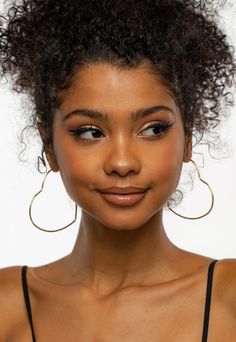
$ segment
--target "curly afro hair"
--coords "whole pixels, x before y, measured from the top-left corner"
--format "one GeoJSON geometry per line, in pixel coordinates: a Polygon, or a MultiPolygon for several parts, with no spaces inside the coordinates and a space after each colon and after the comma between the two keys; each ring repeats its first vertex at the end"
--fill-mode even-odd
{"type": "Polygon", "coordinates": [[[3,77],[10,75],[14,81],[13,90],[29,94],[33,104],[33,112],[30,118],[34,128],[39,123],[46,129],[47,135],[44,145],[53,143],[52,128],[55,110],[60,104],[60,93],[71,85],[74,74],[79,67],[100,61],[109,63],[119,68],[130,68],[138,66],[145,60],[150,61],[153,69],[169,87],[181,110],[186,134],[200,133],[200,136],[216,127],[220,121],[219,117],[223,107],[232,103],[232,99],[229,95],[229,88],[234,84],[235,64],[233,49],[228,42],[226,36],[217,23],[217,12],[211,1],[189,0],[69,0],[23,0],[10,4],[7,13],[1,18],[0,35],[0,61],[1,73],[3,77]]]}

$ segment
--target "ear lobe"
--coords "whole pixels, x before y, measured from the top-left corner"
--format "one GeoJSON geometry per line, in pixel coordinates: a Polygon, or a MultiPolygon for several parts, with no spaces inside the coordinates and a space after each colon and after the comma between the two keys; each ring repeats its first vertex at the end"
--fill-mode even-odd
{"type": "Polygon", "coordinates": [[[49,144],[48,141],[48,135],[45,128],[42,124],[43,123],[37,123],[37,128],[39,132],[42,142],[43,143],[46,156],[48,163],[52,171],[56,172],[60,170],[59,169],[56,159],[53,149],[52,144],[49,144]]]}
{"type": "Polygon", "coordinates": [[[185,142],[184,157],[183,161],[186,163],[188,163],[192,158],[192,137],[193,136],[189,135],[185,137],[185,142]]]}

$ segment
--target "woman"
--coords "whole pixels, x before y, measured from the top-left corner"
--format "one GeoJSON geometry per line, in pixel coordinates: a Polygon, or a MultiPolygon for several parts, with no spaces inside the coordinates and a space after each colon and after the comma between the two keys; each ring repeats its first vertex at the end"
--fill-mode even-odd
{"type": "MultiPolygon", "coordinates": [[[[229,88],[233,83],[235,68],[234,56],[224,34],[217,26],[212,7],[199,1],[120,0],[95,1],[25,0],[20,4],[12,5],[1,27],[1,64],[3,76],[10,75],[14,78],[14,89],[28,93],[35,108],[31,118],[42,139],[43,153],[39,159],[44,166],[47,159],[51,171],[60,173],[66,190],[71,198],[82,210],[78,236],[73,249],[69,255],[49,264],[38,267],[11,267],[0,270],[0,341],[32,341],[167,341],[236,341],[236,263],[234,259],[216,260],[180,249],[168,239],[161,219],[165,205],[178,214],[174,206],[179,203],[177,187],[183,163],[192,162],[192,138],[213,130],[219,121],[223,105],[229,105],[229,88]]],[[[213,207],[214,197],[209,184],[205,183],[212,196],[211,208],[205,213],[200,213],[198,218],[208,214],[213,207]]],[[[35,196],[29,210],[31,221],[38,229],[47,230],[36,223],[31,212],[35,196]]],[[[58,227],[57,231],[66,227],[58,227]]]]}

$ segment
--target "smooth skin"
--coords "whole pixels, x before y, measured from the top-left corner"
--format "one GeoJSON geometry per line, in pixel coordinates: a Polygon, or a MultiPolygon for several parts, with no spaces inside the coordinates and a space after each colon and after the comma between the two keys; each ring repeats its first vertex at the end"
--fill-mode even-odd
{"type": "MultiPolygon", "coordinates": [[[[212,259],[180,249],[167,238],[162,221],[163,209],[169,197],[176,191],[183,163],[191,159],[192,152],[191,137],[186,137],[181,114],[173,95],[161,79],[152,73],[149,63],[145,61],[141,66],[124,71],[104,63],[98,63],[83,67],[77,71],[70,89],[61,94],[62,104],[55,114],[53,130],[53,145],[46,148],[47,159],[52,170],[61,174],[62,180],[69,195],[78,205],[82,211],[79,233],[72,251],[68,256],[49,264],[38,267],[29,267],[27,275],[37,341],[84,342],[201,342],[208,266],[212,259]],[[113,186],[120,187],[134,186],[148,188],[144,198],[135,205],[124,207],[108,203],[97,190],[113,186]],[[81,108],[100,112],[104,118],[97,119],[78,113],[81,108]],[[132,118],[133,112],[155,106],[159,108],[143,117],[132,118]],[[90,128],[85,132],[78,132],[81,127],[90,128]],[[160,124],[168,126],[165,130],[160,128],[160,124]]],[[[215,268],[208,342],[230,342],[236,340],[236,260],[226,259],[218,262],[215,268]]],[[[21,288],[20,266],[0,269],[0,341],[21,342],[32,341],[21,288]]],[[[43,142],[46,134],[39,124],[39,131],[43,142]]]]}

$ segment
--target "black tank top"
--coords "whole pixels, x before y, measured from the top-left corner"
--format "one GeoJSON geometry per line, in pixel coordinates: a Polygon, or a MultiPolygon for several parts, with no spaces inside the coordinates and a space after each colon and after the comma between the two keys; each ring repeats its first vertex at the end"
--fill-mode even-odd
{"type": "MultiPolygon", "coordinates": [[[[214,266],[218,260],[214,259],[209,265],[208,270],[207,286],[206,290],[205,307],[203,326],[202,341],[203,342],[207,342],[210,312],[212,285],[214,266]]],[[[29,294],[26,275],[27,267],[26,265],[22,267],[21,278],[22,276],[22,285],[25,303],[29,322],[32,335],[32,342],[36,342],[36,339],[33,324],[31,308],[29,294]]]]}

